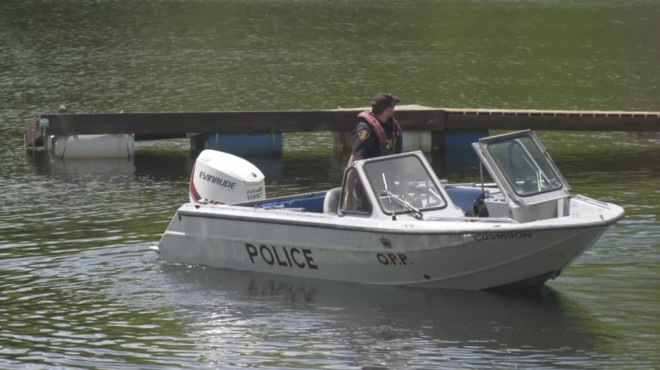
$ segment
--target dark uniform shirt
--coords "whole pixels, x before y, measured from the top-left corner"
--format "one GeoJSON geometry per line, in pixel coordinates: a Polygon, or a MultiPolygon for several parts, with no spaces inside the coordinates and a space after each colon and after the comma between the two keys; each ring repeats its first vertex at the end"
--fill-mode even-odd
{"type": "MultiPolygon", "coordinates": [[[[352,154],[365,159],[381,156],[382,154],[379,140],[377,135],[366,121],[362,117],[353,132],[353,141],[352,154]]],[[[402,153],[402,141],[398,134],[395,134],[393,120],[390,119],[382,125],[387,137],[389,146],[394,148],[394,153],[402,153]]]]}

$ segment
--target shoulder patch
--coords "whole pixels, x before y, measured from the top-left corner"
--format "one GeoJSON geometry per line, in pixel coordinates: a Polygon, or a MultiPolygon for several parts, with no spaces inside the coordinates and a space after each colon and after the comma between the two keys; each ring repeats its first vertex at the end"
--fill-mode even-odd
{"type": "Polygon", "coordinates": [[[368,130],[364,129],[363,129],[359,131],[358,131],[357,135],[360,141],[363,141],[367,139],[370,135],[368,130]]]}

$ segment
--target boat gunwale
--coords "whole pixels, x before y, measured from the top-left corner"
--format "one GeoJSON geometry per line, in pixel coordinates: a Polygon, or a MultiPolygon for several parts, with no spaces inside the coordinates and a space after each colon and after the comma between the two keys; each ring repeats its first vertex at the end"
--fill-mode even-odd
{"type": "MultiPolygon", "coordinates": [[[[260,217],[260,215],[239,215],[226,212],[217,212],[181,209],[187,206],[199,207],[190,203],[186,203],[177,210],[174,217],[187,216],[216,219],[227,219],[239,221],[250,221],[258,223],[279,224],[294,226],[317,227],[315,228],[384,233],[391,234],[416,234],[439,235],[449,235],[483,233],[499,233],[531,231],[549,231],[581,229],[604,227],[609,227],[617,222],[625,216],[625,212],[623,208],[614,204],[606,203],[617,208],[607,210],[611,213],[618,211],[613,217],[580,223],[559,223],[538,225],[545,220],[528,223],[501,223],[505,228],[494,229],[493,223],[463,221],[450,221],[454,224],[481,225],[488,225],[489,227],[465,229],[461,230],[450,230],[407,228],[398,229],[370,226],[360,226],[310,220],[273,218],[274,217],[260,217]],[[515,225],[515,229],[506,226],[515,225]]],[[[446,221],[402,220],[392,221],[385,219],[375,219],[359,216],[355,219],[363,219],[378,224],[385,222],[393,222],[424,225],[429,225],[435,222],[447,223],[446,221]]],[[[285,213],[297,216],[305,212],[272,209],[246,208],[246,211],[266,212],[272,215],[285,213]]],[[[334,218],[344,218],[348,216],[333,214],[307,213],[317,216],[326,215],[326,220],[334,218]]],[[[223,205],[219,206],[210,206],[214,208],[227,207],[223,205]]]]}

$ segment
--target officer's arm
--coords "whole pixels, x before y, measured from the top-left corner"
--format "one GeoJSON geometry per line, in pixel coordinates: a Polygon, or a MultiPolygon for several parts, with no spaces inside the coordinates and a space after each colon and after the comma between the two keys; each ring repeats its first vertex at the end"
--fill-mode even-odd
{"type": "MultiPolygon", "coordinates": [[[[348,172],[344,186],[344,190],[345,196],[343,200],[343,209],[354,210],[354,206],[353,201],[355,185],[356,185],[357,179],[356,171],[353,169],[348,172]]],[[[361,156],[353,154],[349,159],[348,167],[355,161],[363,159],[361,156]]]]}

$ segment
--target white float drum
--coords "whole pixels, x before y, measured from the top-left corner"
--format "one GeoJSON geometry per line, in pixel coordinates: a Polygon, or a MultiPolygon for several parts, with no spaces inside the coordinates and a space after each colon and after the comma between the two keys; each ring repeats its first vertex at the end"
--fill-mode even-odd
{"type": "Polygon", "coordinates": [[[59,158],[69,159],[88,158],[124,158],[128,159],[134,156],[134,135],[84,135],[62,136],[52,136],[50,139],[54,154],[59,158]]]}
{"type": "Polygon", "coordinates": [[[197,159],[191,177],[189,195],[192,203],[203,201],[215,204],[233,204],[248,201],[265,199],[265,183],[263,173],[252,163],[244,159],[228,153],[208,149],[201,152],[197,159]]]}

